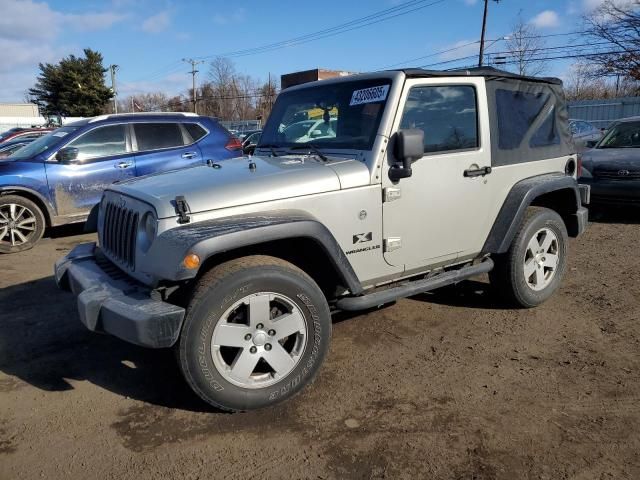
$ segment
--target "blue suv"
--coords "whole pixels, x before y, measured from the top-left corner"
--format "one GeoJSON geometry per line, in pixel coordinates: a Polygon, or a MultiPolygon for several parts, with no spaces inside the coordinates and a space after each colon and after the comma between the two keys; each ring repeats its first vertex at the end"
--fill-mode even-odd
{"type": "Polygon", "coordinates": [[[205,163],[209,160],[222,160],[242,155],[240,142],[213,118],[188,113],[169,113],[165,114],[131,114],[107,115],[74,122],[36,140],[6,158],[0,160],[0,253],[11,253],[29,249],[41,238],[46,227],[84,221],[92,207],[99,202],[104,188],[115,182],[153,173],[184,168],[205,163]]]}

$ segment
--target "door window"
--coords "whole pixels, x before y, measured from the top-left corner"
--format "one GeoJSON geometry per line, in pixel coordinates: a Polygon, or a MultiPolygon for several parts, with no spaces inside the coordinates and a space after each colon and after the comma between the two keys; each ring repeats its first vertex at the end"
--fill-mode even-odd
{"type": "Polygon", "coordinates": [[[400,127],[402,129],[420,129],[424,131],[424,153],[444,152],[477,148],[479,144],[478,139],[478,127],[475,89],[471,86],[423,86],[411,88],[406,101],[400,127]]]}
{"type": "Polygon", "coordinates": [[[137,143],[138,151],[142,151],[162,149],[176,147],[184,146],[184,141],[180,127],[177,123],[135,123],[134,127],[137,143]]]}
{"type": "Polygon", "coordinates": [[[207,131],[203,127],[198,124],[194,123],[185,123],[184,126],[191,138],[194,143],[199,140],[206,135],[207,131]]]}
{"type": "Polygon", "coordinates": [[[126,142],[126,126],[122,124],[110,125],[96,128],[72,141],[68,146],[77,148],[79,150],[77,159],[81,161],[94,158],[112,156],[127,153],[126,142]]]}

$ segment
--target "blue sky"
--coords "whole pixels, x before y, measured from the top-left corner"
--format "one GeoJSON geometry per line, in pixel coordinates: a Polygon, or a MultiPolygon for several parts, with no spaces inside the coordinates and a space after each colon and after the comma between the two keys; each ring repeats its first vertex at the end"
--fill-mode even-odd
{"type": "MultiPolygon", "coordinates": [[[[68,54],[80,54],[86,46],[104,54],[105,64],[119,64],[118,80],[120,96],[158,90],[171,94],[183,92],[190,86],[189,67],[180,59],[214,56],[299,37],[390,8],[400,6],[408,0],[323,0],[319,2],[251,0],[228,1],[210,0],[157,1],[153,0],[48,0],[0,0],[0,102],[23,101],[24,92],[34,83],[38,62],[56,62],[68,54]]],[[[290,45],[274,51],[232,58],[239,72],[265,80],[269,73],[274,75],[318,67],[354,71],[376,70],[404,60],[428,55],[479,39],[483,0],[443,0],[439,3],[386,21],[307,43],[290,45]]],[[[518,15],[538,28],[540,34],[551,35],[581,30],[581,15],[595,8],[603,0],[503,0],[498,4],[491,2],[487,38],[494,39],[507,35],[518,15]]],[[[451,52],[435,55],[412,63],[419,65],[444,61],[477,53],[478,45],[474,44],[451,52]]],[[[554,61],[547,65],[547,74],[565,76],[570,68],[570,61],[554,61]]],[[[546,38],[547,46],[565,45],[570,37],[555,36],[546,38]]],[[[504,42],[496,42],[490,49],[496,52],[504,49],[504,42]]],[[[205,78],[209,67],[200,64],[200,80],[205,78]]],[[[439,66],[443,68],[466,64],[462,61],[439,66]]]]}

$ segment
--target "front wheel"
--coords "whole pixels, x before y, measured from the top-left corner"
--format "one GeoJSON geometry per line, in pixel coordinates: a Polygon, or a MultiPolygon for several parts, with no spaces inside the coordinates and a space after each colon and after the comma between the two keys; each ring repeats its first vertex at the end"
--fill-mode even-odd
{"type": "Polygon", "coordinates": [[[0,197],[0,253],[15,253],[30,249],[42,238],[45,228],[45,218],[41,210],[35,203],[28,199],[21,196],[13,195],[4,195],[0,197]]]}
{"type": "Polygon", "coordinates": [[[230,261],[215,267],[200,279],[188,306],[182,333],[178,345],[179,364],[185,378],[191,387],[203,400],[220,409],[232,411],[255,409],[268,406],[292,397],[313,380],[327,352],[331,334],[331,318],[327,303],[321,290],[309,276],[292,264],[276,258],[264,256],[251,256],[230,261]]]}
{"type": "Polygon", "coordinates": [[[548,299],[559,288],[566,268],[568,235],[564,221],[555,211],[540,207],[529,207],[522,223],[508,251],[495,259],[496,266],[490,274],[491,284],[499,295],[511,304],[522,307],[529,308],[539,305],[548,299]]]}

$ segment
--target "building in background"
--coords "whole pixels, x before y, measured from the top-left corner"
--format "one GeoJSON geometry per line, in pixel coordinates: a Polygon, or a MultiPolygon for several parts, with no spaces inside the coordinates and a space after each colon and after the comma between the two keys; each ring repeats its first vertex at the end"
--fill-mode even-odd
{"type": "Polygon", "coordinates": [[[329,70],[317,68],[317,69],[302,71],[281,75],[281,88],[282,90],[295,85],[321,80],[352,75],[355,72],[329,70]]]}
{"type": "Polygon", "coordinates": [[[37,105],[32,103],[24,103],[20,104],[14,103],[0,103],[0,117],[20,117],[35,118],[39,117],[39,113],[37,105]]]}

